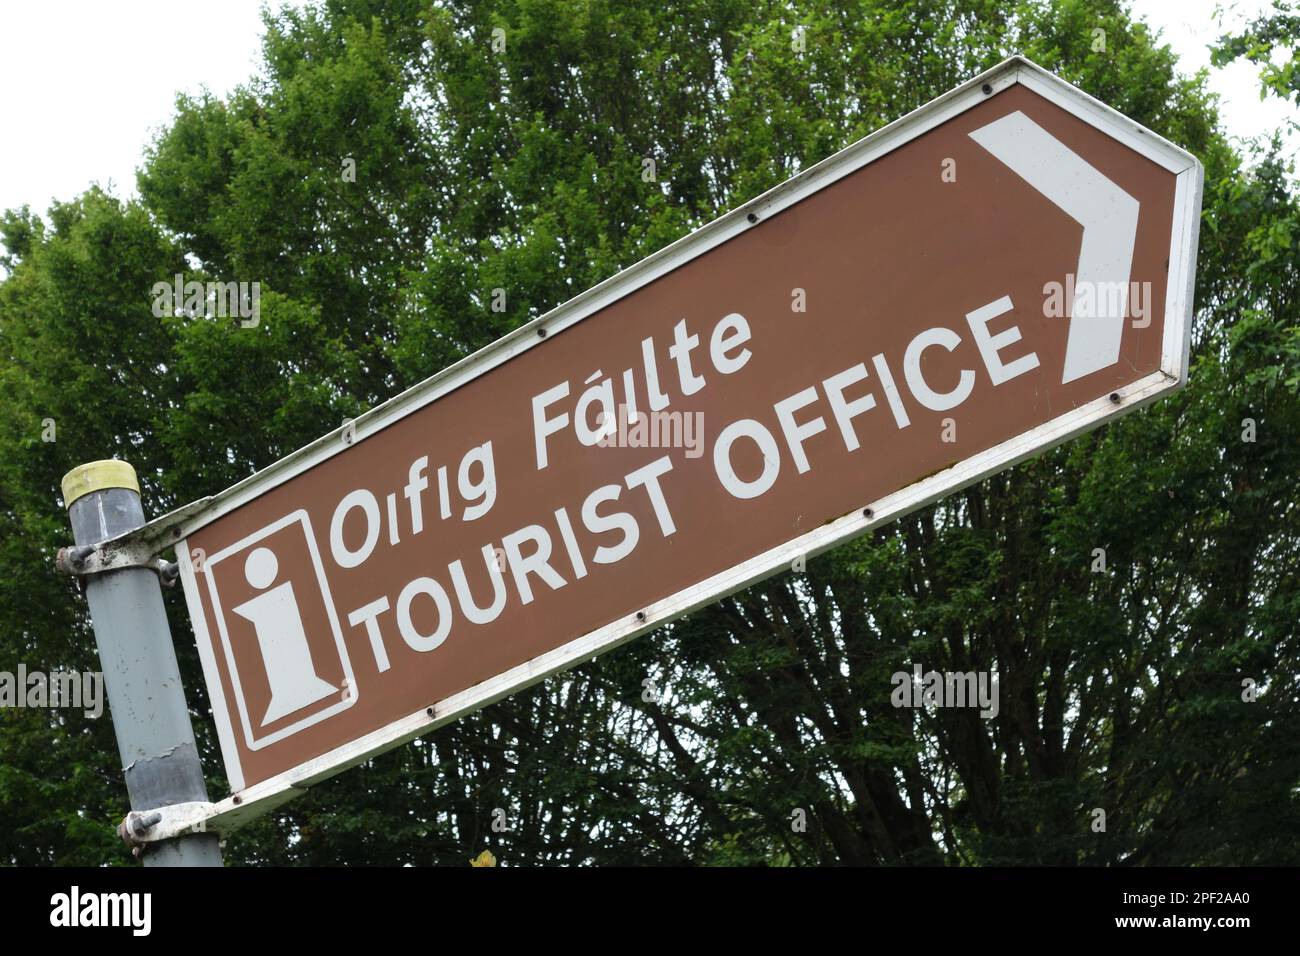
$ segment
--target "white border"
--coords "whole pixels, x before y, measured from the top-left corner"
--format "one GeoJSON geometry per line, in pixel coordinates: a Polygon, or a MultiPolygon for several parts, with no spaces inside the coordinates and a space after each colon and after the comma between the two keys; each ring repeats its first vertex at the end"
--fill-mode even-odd
{"type": "Polygon", "coordinates": [[[211,639],[200,597],[187,539],[182,539],[176,543],[177,562],[198,652],[216,728],[220,747],[232,792],[244,790],[244,779],[234,735],[233,725],[227,707],[224,689],[216,663],[214,652],[215,645],[211,639]]]}
{"type": "MultiPolygon", "coordinates": [[[[1018,82],[1177,176],[1160,371],[1037,427],[851,513],[630,615],[261,783],[217,805],[216,813],[241,823],[259,808],[284,802],[285,793],[323,780],[346,768],[612,648],[789,566],[796,556],[812,556],[895,519],[1181,387],[1186,382],[1197,233],[1204,172],[1195,157],[1024,58],[1015,56],[828,158],[357,418],[354,441],[388,426],[526,350],[546,344],[539,331],[559,332],[753,226],[747,218],[766,219],[1018,82]]],[[[341,427],[208,500],[200,513],[180,509],[173,520],[179,536],[191,533],[349,447],[343,440],[341,427]]],[[[237,760],[227,712],[216,700],[222,688],[205,660],[205,675],[214,694],[213,708],[232,786],[241,791],[237,760]]],[[[209,640],[192,573],[181,575],[200,648],[209,640]]]]}

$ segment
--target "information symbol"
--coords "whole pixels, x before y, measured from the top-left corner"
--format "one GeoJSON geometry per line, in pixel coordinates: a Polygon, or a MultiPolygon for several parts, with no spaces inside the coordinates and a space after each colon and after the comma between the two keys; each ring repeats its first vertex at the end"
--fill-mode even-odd
{"type": "Polygon", "coordinates": [[[315,670],[301,616],[290,580],[271,588],[278,574],[280,562],[269,548],[258,547],[251,552],[245,562],[244,572],[247,582],[254,588],[265,592],[233,608],[233,612],[253,623],[271,692],[271,700],[261,722],[263,726],[337,693],[338,689],[319,677],[315,670]]]}

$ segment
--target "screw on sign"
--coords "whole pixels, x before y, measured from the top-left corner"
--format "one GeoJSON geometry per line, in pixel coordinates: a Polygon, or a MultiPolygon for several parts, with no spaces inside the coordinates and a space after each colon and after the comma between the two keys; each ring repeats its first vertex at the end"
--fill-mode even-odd
{"type": "Polygon", "coordinates": [[[183,516],[181,550],[206,556],[180,569],[230,780],[247,810],[314,782],[773,573],[1182,386],[1185,376],[1202,169],[1194,158],[1027,61],[1017,57],[841,152],[351,423],[350,443],[331,434],[183,516]],[[790,289],[806,292],[806,312],[791,313],[790,289]]]}

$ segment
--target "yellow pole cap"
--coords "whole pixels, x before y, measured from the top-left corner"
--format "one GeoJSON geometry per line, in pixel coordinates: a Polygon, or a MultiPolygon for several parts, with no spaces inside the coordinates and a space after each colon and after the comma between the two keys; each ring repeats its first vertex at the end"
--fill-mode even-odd
{"type": "Polygon", "coordinates": [[[116,488],[132,490],[139,494],[140,490],[134,468],[127,462],[113,459],[85,463],[67,473],[62,480],[62,491],[66,508],[70,508],[75,501],[86,494],[107,489],[116,488]]]}

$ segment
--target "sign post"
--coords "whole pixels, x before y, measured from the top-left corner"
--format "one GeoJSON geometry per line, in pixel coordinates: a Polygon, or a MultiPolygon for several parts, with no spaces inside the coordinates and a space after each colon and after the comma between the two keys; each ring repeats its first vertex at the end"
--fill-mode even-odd
{"type": "MultiPolygon", "coordinates": [[[[161,593],[157,571],[148,567],[123,567],[85,575],[84,582],[132,812],[123,825],[122,834],[134,843],[162,819],[159,809],[188,804],[208,805],[208,797],[161,593]]],[[[109,460],[84,464],[66,474],[61,485],[77,547],[60,557],[78,571],[96,545],[145,526],[136,473],[127,462],[109,460]]],[[[222,862],[217,835],[201,832],[158,841],[141,855],[145,866],[221,866],[222,862]]]]}
{"type": "Polygon", "coordinates": [[[1177,389],[1185,383],[1203,168],[1194,157],[1024,59],[1015,57],[809,169],[228,490],[157,521],[155,531],[175,547],[233,795],[210,812],[229,827],[342,770],[907,513],[1177,389]]]}

